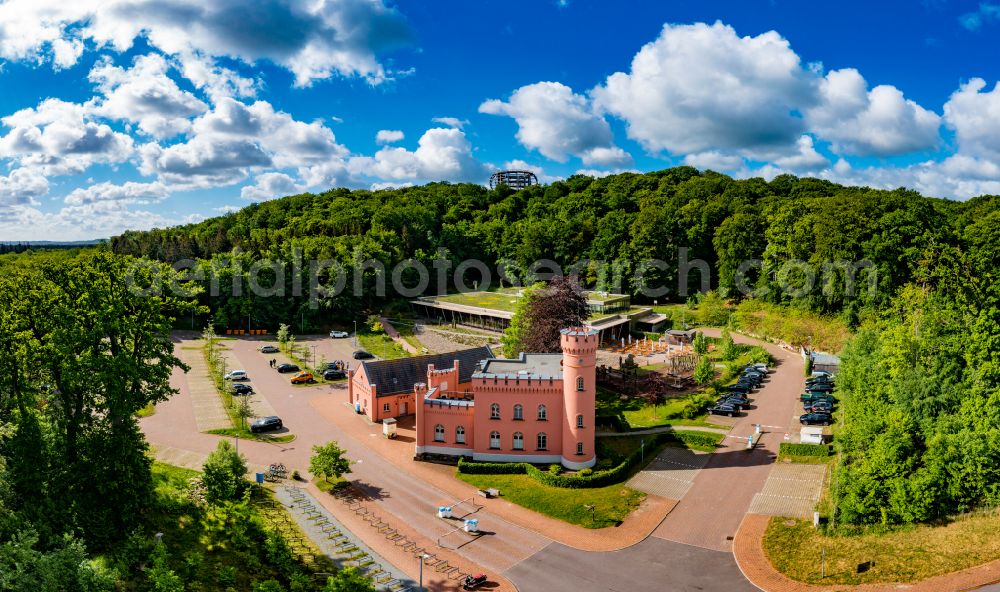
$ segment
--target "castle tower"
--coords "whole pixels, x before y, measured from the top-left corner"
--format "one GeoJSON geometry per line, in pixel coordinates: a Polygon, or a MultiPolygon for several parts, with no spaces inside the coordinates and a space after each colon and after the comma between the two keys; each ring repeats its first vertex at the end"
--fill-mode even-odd
{"type": "Polygon", "coordinates": [[[595,445],[596,365],[596,355],[598,347],[598,331],[582,327],[562,329],[561,336],[563,383],[564,424],[562,428],[562,440],[561,455],[564,466],[576,470],[593,466],[596,462],[595,445]]]}

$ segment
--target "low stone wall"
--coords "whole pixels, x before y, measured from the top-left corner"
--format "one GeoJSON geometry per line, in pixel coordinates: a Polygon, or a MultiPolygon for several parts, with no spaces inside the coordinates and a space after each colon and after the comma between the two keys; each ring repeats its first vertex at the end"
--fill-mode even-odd
{"type": "Polygon", "coordinates": [[[403,348],[403,350],[411,354],[420,354],[419,350],[403,338],[400,334],[387,319],[383,317],[379,317],[379,320],[383,328],[387,334],[392,340],[403,348]]]}

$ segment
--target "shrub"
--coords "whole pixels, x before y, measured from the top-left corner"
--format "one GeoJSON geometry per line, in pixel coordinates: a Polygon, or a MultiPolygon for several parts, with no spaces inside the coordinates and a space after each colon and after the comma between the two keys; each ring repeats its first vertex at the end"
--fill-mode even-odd
{"type": "Polygon", "coordinates": [[[779,453],[783,455],[817,457],[826,457],[832,455],[832,446],[827,444],[819,445],[815,444],[789,443],[781,443],[779,447],[779,453]]]}
{"type": "Polygon", "coordinates": [[[203,466],[202,482],[206,490],[206,498],[210,502],[228,501],[238,499],[249,484],[245,479],[247,467],[245,458],[237,453],[228,440],[220,440],[217,449],[208,456],[203,466]]]}
{"type": "Polygon", "coordinates": [[[562,472],[562,466],[558,464],[551,464],[548,469],[548,472],[552,475],[559,476],[562,472]]]}
{"type": "Polygon", "coordinates": [[[580,470],[577,474],[580,476],[589,476],[593,474],[593,470],[590,468],[585,468],[580,470]]]}

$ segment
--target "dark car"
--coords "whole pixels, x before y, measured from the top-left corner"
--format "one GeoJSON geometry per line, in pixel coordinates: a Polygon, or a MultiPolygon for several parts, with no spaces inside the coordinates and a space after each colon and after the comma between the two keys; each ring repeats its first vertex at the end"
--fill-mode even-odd
{"type": "Polygon", "coordinates": [[[462,584],[464,590],[470,591],[475,589],[487,582],[487,576],[484,574],[479,574],[475,575],[467,575],[464,579],[462,584]]]}
{"type": "Polygon", "coordinates": [[[232,389],[234,395],[251,395],[255,393],[251,385],[247,384],[238,383],[234,384],[232,389]]]}
{"type": "Polygon", "coordinates": [[[323,379],[329,381],[343,379],[347,377],[345,372],[341,370],[333,369],[329,369],[323,372],[323,379]]]}
{"type": "Polygon", "coordinates": [[[708,413],[715,415],[724,415],[732,417],[737,417],[740,413],[740,409],[733,405],[724,403],[721,403],[709,408],[708,413]]]}
{"type": "Polygon", "coordinates": [[[833,401],[827,400],[818,400],[816,401],[811,401],[803,403],[804,410],[808,412],[823,412],[828,413],[832,412],[833,406],[833,401]]]}
{"type": "Polygon", "coordinates": [[[833,385],[836,383],[831,379],[823,377],[822,378],[808,379],[805,381],[807,385],[833,385]]]}
{"type": "Polygon", "coordinates": [[[366,351],[362,350],[358,350],[353,353],[353,358],[357,360],[372,359],[376,356],[366,351]]]}
{"type": "Polygon", "coordinates": [[[740,380],[734,386],[748,390],[755,390],[759,388],[759,383],[754,382],[750,381],[740,380]]]}
{"type": "Polygon", "coordinates": [[[834,401],[835,399],[831,393],[814,392],[810,392],[806,391],[800,395],[800,401],[805,402],[814,402],[822,400],[834,401]]]}
{"type": "Polygon", "coordinates": [[[253,422],[250,427],[250,431],[253,433],[259,433],[269,431],[279,430],[283,428],[282,420],[276,416],[267,416],[259,419],[253,422]]]}
{"type": "Polygon", "coordinates": [[[730,393],[745,394],[749,394],[753,389],[748,385],[740,385],[738,384],[727,387],[727,392],[730,393]]]}
{"type": "Polygon", "coordinates": [[[828,393],[833,391],[835,387],[831,384],[816,383],[816,384],[807,385],[806,390],[810,392],[823,392],[828,393]]]}
{"type": "Polygon", "coordinates": [[[284,363],[277,366],[276,368],[279,373],[290,373],[299,372],[300,368],[296,365],[287,363],[284,363]]]}
{"type": "Polygon", "coordinates": [[[740,407],[744,407],[749,406],[750,400],[747,396],[739,394],[730,394],[723,397],[723,402],[735,405],[740,407]]]}
{"type": "Polygon", "coordinates": [[[765,373],[758,370],[752,368],[748,368],[743,371],[743,375],[748,376],[755,376],[761,379],[766,377],[765,373]]]}
{"type": "Polygon", "coordinates": [[[343,362],[338,361],[334,361],[330,362],[326,362],[322,369],[324,372],[330,370],[344,370],[343,362]]]}
{"type": "Polygon", "coordinates": [[[800,423],[803,425],[830,425],[832,422],[832,417],[830,413],[820,412],[809,412],[800,416],[800,423]]]}

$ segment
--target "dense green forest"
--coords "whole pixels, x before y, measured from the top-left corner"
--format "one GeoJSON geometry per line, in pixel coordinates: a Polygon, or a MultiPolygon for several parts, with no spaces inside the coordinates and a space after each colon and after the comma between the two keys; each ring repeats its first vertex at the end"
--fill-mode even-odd
{"type": "MultiPolygon", "coordinates": [[[[659,299],[685,300],[678,287],[679,249],[686,249],[687,260],[705,260],[712,271],[710,285],[726,296],[738,295],[734,278],[742,260],[761,260],[761,268],[748,271],[748,284],[764,300],[826,313],[845,313],[853,324],[862,309],[885,306],[900,287],[911,281],[947,247],[962,249],[965,223],[997,208],[992,197],[963,203],[927,198],[908,190],[887,191],[843,186],[815,179],[780,176],[768,183],[759,178],[738,180],[719,174],[682,167],[644,174],[621,174],[599,179],[581,176],[515,193],[502,185],[497,191],[470,184],[436,184],[383,191],[337,189],[318,195],[304,194],[252,205],[229,215],[171,229],[126,233],[110,241],[114,252],[173,262],[185,259],[202,260],[202,273],[215,266],[223,296],[203,296],[221,326],[252,316],[255,325],[271,328],[293,317],[316,327],[332,314],[353,314],[384,302],[375,292],[375,271],[365,270],[362,291],[354,297],[350,276],[343,294],[322,300],[318,311],[306,306],[307,295],[255,303],[248,293],[233,297],[229,290],[237,261],[244,277],[253,262],[265,259],[290,263],[299,249],[303,261],[332,259],[348,269],[369,258],[383,262],[388,273],[400,262],[415,258],[431,270],[428,292],[438,290],[438,274],[431,269],[440,252],[454,268],[463,260],[478,259],[495,271],[498,265],[521,271],[537,260],[550,259],[566,267],[582,261],[617,262],[622,290],[639,296],[643,286],[669,288],[659,299]],[[877,275],[876,290],[867,290],[867,270],[859,270],[856,293],[845,293],[842,272],[836,267],[823,278],[824,265],[869,260],[877,275]],[[785,291],[769,289],[783,279],[794,285],[801,274],[784,266],[792,259],[809,263],[818,273],[812,289],[785,291]],[[635,280],[635,270],[644,260],[663,260],[663,269],[647,269],[643,280],[635,280]]],[[[611,269],[583,265],[584,282],[613,288],[611,269]]],[[[701,288],[701,275],[696,271],[686,274],[688,295],[701,288]]],[[[295,273],[287,273],[284,279],[289,295],[295,273]]],[[[302,266],[303,285],[308,285],[306,263],[302,266]]],[[[411,269],[402,275],[413,285],[411,269]]],[[[468,274],[467,286],[478,277],[468,274]]]]}

